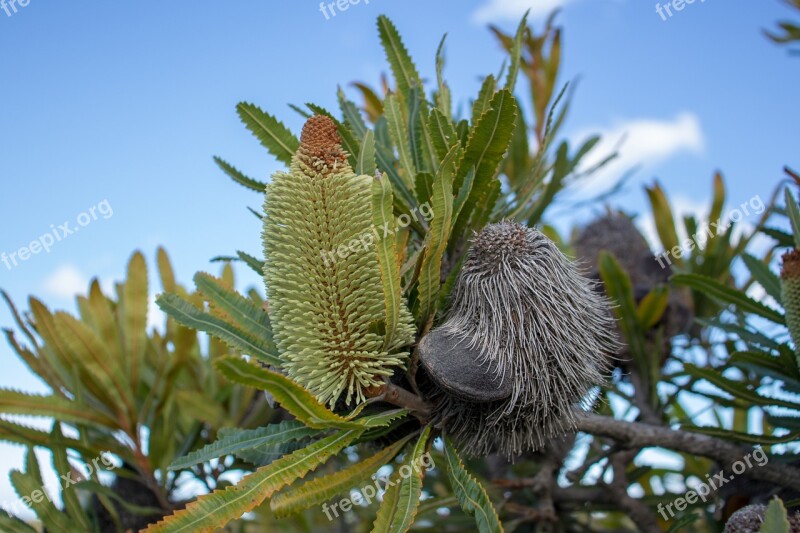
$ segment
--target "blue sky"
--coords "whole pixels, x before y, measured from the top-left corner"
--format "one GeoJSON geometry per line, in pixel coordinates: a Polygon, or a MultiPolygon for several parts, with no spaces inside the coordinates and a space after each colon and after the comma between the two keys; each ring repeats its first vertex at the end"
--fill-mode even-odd
{"type": "MultiPolygon", "coordinates": [[[[461,103],[478,93],[480,76],[497,71],[504,55],[484,25],[492,21],[511,31],[526,8],[533,8],[535,24],[556,4],[564,8],[559,20],[565,27],[564,81],[581,77],[566,132],[575,141],[591,132],[605,133],[608,148],[627,133],[620,164],[598,179],[605,184],[636,164],[641,168],[618,203],[630,211],[644,211],[643,184],[659,178],[681,210],[696,210],[709,202],[712,173],[719,168],[726,176],[732,202],[739,204],[758,194],[765,199],[781,178],[782,165],[800,166],[800,109],[797,105],[800,60],[767,41],[760,32],[791,13],[777,0],[699,0],[664,22],[656,12],[654,0],[369,0],[325,20],[317,1],[159,2],[31,2],[10,17],[0,10],[0,78],[3,88],[0,110],[0,225],[0,252],[11,253],[68,220],[73,228],[79,216],[104,201],[114,215],[101,215],[51,248],[9,269],[0,262],[0,284],[20,305],[33,293],[56,309],[74,309],[72,296],[98,275],[106,288],[121,276],[132,251],[142,249],[152,266],[156,246],[164,245],[171,254],[178,276],[185,284],[197,270],[218,269],[208,259],[238,249],[259,252],[259,225],[244,206],[259,207],[258,196],[229,182],[212,162],[217,154],[263,180],[279,167],[239,123],[234,104],[246,99],[279,116],[296,132],[302,119],[285,105],[312,101],[334,110],[339,83],[354,97],[349,81],[359,80],[375,84],[386,67],[374,21],[381,12],[393,18],[425,78],[433,76],[434,54],[442,33],[448,33],[446,74],[461,103]]],[[[0,347],[0,387],[43,390],[3,343],[0,347]]],[[[0,472],[20,463],[22,449],[0,445],[0,472]]],[[[0,500],[13,499],[6,476],[0,473],[0,500]]],[[[11,326],[10,314],[0,307],[0,326],[11,326]]],[[[259,280],[239,269],[246,283],[259,284],[259,280]]]]}

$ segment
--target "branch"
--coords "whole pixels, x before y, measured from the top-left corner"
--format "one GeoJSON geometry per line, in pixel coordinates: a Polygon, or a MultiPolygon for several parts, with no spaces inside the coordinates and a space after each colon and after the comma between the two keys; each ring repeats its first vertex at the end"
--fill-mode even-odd
{"type": "MultiPolygon", "coordinates": [[[[744,447],[709,436],[642,423],[633,423],[593,414],[588,414],[578,420],[577,429],[585,433],[609,438],[629,448],[659,447],[688,453],[716,460],[726,466],[741,459],[752,452],[752,448],[744,447]]],[[[800,490],[800,470],[786,465],[774,465],[768,463],[751,469],[746,473],[749,477],[769,482],[779,486],[800,490]]]]}

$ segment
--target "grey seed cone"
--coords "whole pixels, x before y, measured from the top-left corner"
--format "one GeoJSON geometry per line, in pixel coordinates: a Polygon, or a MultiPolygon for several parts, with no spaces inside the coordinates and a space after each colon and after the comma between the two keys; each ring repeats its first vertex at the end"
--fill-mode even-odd
{"type": "MultiPolygon", "coordinates": [[[[494,451],[510,456],[541,448],[548,439],[566,433],[575,427],[577,413],[592,388],[602,382],[606,358],[617,349],[613,339],[613,325],[608,302],[548,238],[538,231],[516,223],[502,222],[490,225],[476,235],[452,292],[450,306],[443,324],[430,334],[449,337],[479,354],[469,372],[480,373],[486,368],[502,383],[509,379],[512,385],[510,397],[490,402],[466,402],[463,393],[455,394],[440,385],[429,390],[430,398],[437,406],[435,415],[447,432],[460,442],[465,452],[481,456],[494,451]]],[[[445,356],[424,350],[419,353],[424,367],[436,365],[445,356]]],[[[442,380],[434,378],[435,385],[442,380]]]]}
{"type": "MultiPolygon", "coordinates": [[[[731,516],[726,524],[724,533],[760,533],[765,519],[767,505],[750,505],[740,509],[731,516]]],[[[790,511],[789,515],[790,533],[800,533],[800,513],[791,513],[790,511]]]]}
{"type": "MultiPolygon", "coordinates": [[[[614,255],[629,275],[634,289],[634,294],[638,302],[659,284],[666,284],[673,272],[670,266],[666,264],[664,269],[660,266],[644,237],[634,224],[630,217],[621,212],[614,212],[600,218],[589,224],[573,238],[572,244],[578,261],[589,269],[588,276],[596,280],[600,279],[598,264],[600,251],[606,251],[614,255]]],[[[669,346],[669,339],[677,335],[687,332],[694,319],[693,304],[690,290],[683,288],[671,288],[669,304],[662,320],[665,330],[665,341],[669,346]]],[[[618,340],[622,338],[617,330],[618,340]]]]}

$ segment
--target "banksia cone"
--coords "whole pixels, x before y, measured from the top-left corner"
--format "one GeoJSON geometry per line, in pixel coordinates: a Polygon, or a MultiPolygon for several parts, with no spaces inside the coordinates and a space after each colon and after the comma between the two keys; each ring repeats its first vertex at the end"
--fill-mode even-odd
{"type": "Polygon", "coordinates": [[[794,250],[783,256],[783,264],[781,274],[781,299],[785,310],[787,326],[790,332],[795,347],[795,351],[800,367],[800,250],[794,250]]]}
{"type": "Polygon", "coordinates": [[[476,236],[453,290],[450,307],[444,323],[420,342],[419,353],[423,370],[422,383],[429,401],[435,402],[434,416],[469,454],[482,455],[497,451],[509,456],[539,449],[551,438],[574,429],[579,408],[593,387],[603,381],[603,365],[608,353],[616,349],[612,335],[613,327],[608,302],[548,238],[538,231],[516,223],[502,222],[488,226],[476,236]]]}
{"type": "MultiPolygon", "coordinates": [[[[576,235],[572,242],[578,262],[589,268],[588,276],[600,281],[599,264],[600,251],[606,251],[614,255],[622,267],[630,277],[637,303],[659,284],[667,284],[673,271],[667,263],[662,268],[644,237],[634,224],[630,217],[621,212],[608,214],[592,222],[576,235]]],[[[690,291],[685,288],[671,288],[669,302],[660,324],[664,326],[664,341],[668,350],[671,345],[671,337],[687,332],[694,319],[693,305],[690,291]]],[[[621,341],[621,332],[617,336],[621,341]]]]}
{"type": "MultiPolygon", "coordinates": [[[[732,515],[725,526],[724,533],[760,533],[764,524],[767,505],[750,505],[742,508],[732,515]]],[[[789,532],[796,533],[800,532],[800,513],[790,513],[789,520],[790,527],[789,532]]]]}
{"type": "Polygon", "coordinates": [[[355,175],[348,163],[334,122],[327,117],[315,116],[308,120],[302,133],[300,146],[288,173],[276,172],[267,188],[264,225],[265,279],[275,337],[287,375],[314,393],[320,400],[333,406],[343,394],[346,403],[363,401],[366,389],[380,386],[396,367],[404,365],[408,355],[397,350],[413,340],[412,317],[403,303],[398,328],[390,335],[378,330],[386,321],[383,288],[373,227],[372,200],[373,177],[355,175]]]}

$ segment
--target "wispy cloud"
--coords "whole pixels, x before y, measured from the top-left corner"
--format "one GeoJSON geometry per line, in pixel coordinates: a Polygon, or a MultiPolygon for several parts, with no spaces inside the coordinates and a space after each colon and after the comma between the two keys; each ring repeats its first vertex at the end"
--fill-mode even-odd
{"type": "Polygon", "coordinates": [[[680,154],[689,153],[699,154],[704,150],[705,141],[700,122],[696,115],[689,113],[681,113],[672,120],[638,119],[624,121],[607,128],[591,128],[573,137],[580,141],[585,140],[589,134],[600,134],[601,141],[584,160],[580,170],[585,170],[599,163],[608,155],[618,150],[618,158],[583,183],[581,196],[589,196],[606,189],[626,172],[636,166],[646,171],[680,154]]]}
{"type": "Polygon", "coordinates": [[[71,265],[65,264],[60,266],[49,276],[43,281],[42,288],[44,292],[48,295],[59,298],[71,298],[77,294],[85,293],[88,287],[88,280],[78,269],[71,265]]]}
{"type": "Polygon", "coordinates": [[[503,21],[517,21],[523,16],[526,11],[530,9],[532,19],[546,16],[555,9],[563,6],[575,0],[486,0],[486,2],[474,11],[472,17],[473,21],[480,24],[503,21]]]}

